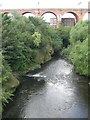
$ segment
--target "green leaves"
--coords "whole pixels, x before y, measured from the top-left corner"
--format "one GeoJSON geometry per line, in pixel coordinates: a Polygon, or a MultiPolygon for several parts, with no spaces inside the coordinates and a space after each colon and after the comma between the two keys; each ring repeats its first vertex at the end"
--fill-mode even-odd
{"type": "Polygon", "coordinates": [[[59,37],[59,40],[61,38],[63,45],[63,47],[68,47],[69,43],[70,35],[71,27],[69,26],[64,26],[60,24],[58,30],[57,28],[57,33],[59,37]]]}
{"type": "Polygon", "coordinates": [[[89,65],[88,62],[88,39],[84,40],[81,44],[81,42],[76,43],[76,44],[70,53],[69,57],[72,62],[75,66],[75,68],[76,72],[77,72],[83,75],[87,75],[90,74],[88,70],[89,65]]]}
{"type": "Polygon", "coordinates": [[[43,20],[44,19],[39,18],[35,18],[31,17],[27,18],[20,16],[14,13],[13,15],[13,19],[10,19],[10,17],[6,16],[3,15],[3,34],[2,32],[3,39],[3,54],[5,59],[10,66],[13,72],[17,72],[22,74],[27,72],[34,67],[31,66],[41,66],[39,65],[51,59],[51,55],[55,52],[55,53],[59,51],[61,49],[62,45],[60,39],[56,33],[56,30],[43,20]],[[41,56],[41,60],[40,58],[41,56]]]}
{"type": "Polygon", "coordinates": [[[82,42],[87,38],[88,34],[88,21],[83,21],[85,22],[82,21],[78,23],[71,29],[70,36],[70,44],[73,44],[77,42],[77,41],[81,41],[82,42]]]}
{"type": "Polygon", "coordinates": [[[19,81],[14,77],[9,66],[6,61],[5,61],[3,56],[2,55],[0,51],[0,61],[2,59],[3,62],[0,64],[1,69],[0,70],[1,74],[0,72],[1,76],[0,74],[0,88],[1,86],[0,91],[0,101],[2,101],[2,105],[0,107],[0,112],[2,112],[2,107],[5,105],[7,105],[5,104],[9,102],[9,98],[10,100],[12,95],[13,97],[13,94],[12,94],[17,86],[19,85],[19,81]]]}
{"type": "Polygon", "coordinates": [[[71,50],[70,48],[71,51],[69,53],[69,58],[74,65],[75,67],[75,71],[80,74],[83,75],[88,75],[86,76],[90,75],[89,68],[90,67],[89,63],[89,59],[90,49],[88,49],[88,22],[86,21],[81,21],[81,22],[76,24],[72,29],[70,35],[71,50]]]}
{"type": "MultiPolygon", "coordinates": [[[[0,68],[2,67],[2,74],[3,78],[1,79],[0,77],[0,83],[2,80],[3,90],[2,88],[3,94],[1,95],[2,97],[3,105],[5,105],[13,94],[12,94],[15,89],[19,84],[19,81],[13,76],[12,72],[14,72],[20,74],[24,74],[28,72],[30,70],[35,69],[41,67],[41,63],[42,64],[51,59],[52,54],[53,54],[60,51],[62,47],[62,43],[60,38],[58,35],[56,30],[43,20],[40,18],[35,18],[31,17],[27,18],[17,15],[19,14],[13,13],[13,17],[11,19],[9,16],[5,15],[2,16],[2,27],[3,25],[2,32],[2,36],[3,40],[2,42],[3,48],[2,53],[4,57],[3,60],[3,64],[0,68]]],[[[1,59],[2,58],[0,54],[0,61],[1,59]]]]}
{"type": "Polygon", "coordinates": [[[36,47],[39,47],[39,45],[41,42],[41,34],[38,32],[36,32],[32,35],[33,41],[36,47]]]}
{"type": "Polygon", "coordinates": [[[69,48],[67,48],[62,51],[62,55],[63,55],[69,58],[69,60],[73,63],[75,71],[80,74],[82,75],[89,76],[90,74],[90,69],[89,71],[90,67],[89,62],[89,57],[90,51],[89,46],[88,35],[89,37],[88,32],[88,21],[82,21],[78,23],[71,29],[70,36],[70,45],[67,47],[69,48]]]}

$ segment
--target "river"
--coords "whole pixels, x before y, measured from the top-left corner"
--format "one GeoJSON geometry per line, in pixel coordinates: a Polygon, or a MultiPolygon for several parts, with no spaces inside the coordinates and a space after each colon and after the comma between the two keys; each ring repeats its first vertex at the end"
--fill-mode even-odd
{"type": "Polygon", "coordinates": [[[70,64],[66,61],[62,59],[53,59],[53,60],[42,66],[42,67],[40,70],[33,74],[37,76],[42,76],[41,78],[35,77],[31,77],[33,73],[29,73],[28,76],[25,76],[21,77],[21,85],[18,87],[14,97],[13,96],[13,101],[9,101],[11,102],[6,106],[4,113],[3,111],[3,118],[88,118],[88,79],[78,75],[73,71],[73,65],[70,64]]]}

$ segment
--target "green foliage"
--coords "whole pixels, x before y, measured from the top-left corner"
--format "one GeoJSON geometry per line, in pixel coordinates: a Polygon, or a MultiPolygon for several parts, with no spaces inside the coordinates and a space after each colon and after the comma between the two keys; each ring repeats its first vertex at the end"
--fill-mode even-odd
{"type": "Polygon", "coordinates": [[[24,74],[30,70],[35,69],[41,67],[41,65],[51,59],[51,55],[59,53],[63,47],[62,55],[64,55],[68,56],[71,61],[74,65],[75,67],[75,71],[83,75],[90,75],[90,73],[88,69],[90,66],[88,63],[89,61],[88,55],[90,54],[90,49],[88,47],[88,38],[87,40],[88,32],[88,23],[87,21],[78,23],[71,29],[71,27],[65,26],[60,25],[58,29],[56,29],[56,30],[43,20],[41,18],[37,18],[31,17],[27,18],[20,16],[16,13],[14,11],[12,19],[6,15],[2,15],[2,26],[3,24],[2,33],[3,40],[2,42],[3,48],[3,52],[1,53],[0,51],[0,71],[2,74],[2,76],[0,76],[0,85],[2,82],[2,90],[0,90],[0,102],[2,99],[3,105],[5,105],[13,94],[14,91],[19,84],[19,81],[13,76],[12,71],[17,73],[21,73],[24,74]],[[4,58],[3,59],[3,65],[2,62],[2,55],[3,53],[4,58]],[[67,45],[71,44],[70,45],[70,46],[67,45]]]}
{"type": "Polygon", "coordinates": [[[16,88],[19,85],[19,81],[13,76],[13,74],[11,73],[11,71],[7,63],[4,62],[3,68],[2,68],[2,76],[0,77],[0,79],[2,79],[2,96],[1,96],[1,99],[2,99],[2,104],[3,106],[6,105],[6,103],[10,102],[8,100],[11,99],[11,96],[13,96],[13,93],[15,91],[16,88]],[[2,78],[1,78],[2,77],[2,78]]]}
{"type": "Polygon", "coordinates": [[[77,42],[78,41],[84,42],[82,41],[85,40],[87,38],[88,34],[88,21],[83,21],[85,22],[82,21],[78,23],[71,29],[70,36],[70,44],[73,44],[77,42]]]}
{"type": "Polygon", "coordinates": [[[9,101],[13,95],[14,94],[10,91],[12,90],[8,90],[4,89],[2,91],[2,96],[1,94],[2,100],[2,105],[5,106],[8,102],[9,104],[9,101]]]}
{"type": "MultiPolygon", "coordinates": [[[[49,60],[50,60],[52,55],[58,53],[62,48],[61,34],[47,23],[41,18],[36,18],[32,17],[26,18],[22,16],[20,16],[16,13],[14,11],[13,16],[14,17],[10,17],[6,15],[2,15],[2,27],[3,25],[2,31],[2,35],[3,39],[2,43],[3,47],[3,51],[2,53],[4,57],[3,61],[3,65],[1,66],[0,67],[2,67],[2,80],[0,77],[0,82],[2,81],[2,86],[3,86],[2,92],[0,92],[3,103],[3,105],[5,105],[13,94],[12,94],[15,89],[18,85],[19,83],[12,73],[12,71],[16,73],[24,74],[30,70],[35,69],[41,67],[41,65],[49,60]]],[[[62,39],[64,37],[63,35],[62,39]]]]}
{"type": "Polygon", "coordinates": [[[75,71],[83,75],[90,75],[89,68],[88,70],[89,66],[88,60],[88,56],[90,52],[90,50],[88,48],[88,21],[82,21],[78,23],[72,28],[70,35],[70,42],[72,47],[72,51],[71,49],[69,57],[72,62],[73,63],[75,67],[75,71]]]}
{"type": "Polygon", "coordinates": [[[63,47],[66,47],[64,48],[68,47],[69,43],[70,36],[71,26],[64,26],[60,24],[59,23],[59,28],[57,29],[57,33],[59,37],[59,39],[60,37],[63,43],[63,47]]]}
{"type": "Polygon", "coordinates": [[[33,41],[36,47],[39,47],[39,45],[41,42],[41,34],[37,32],[35,32],[32,36],[33,41]]]}
{"type": "Polygon", "coordinates": [[[68,46],[68,48],[64,48],[61,52],[60,54],[63,58],[64,57],[68,58],[69,55],[71,50],[72,50],[71,46],[68,46]]]}
{"type": "Polygon", "coordinates": [[[41,64],[51,59],[52,54],[53,54],[61,49],[62,45],[62,44],[59,37],[56,34],[56,32],[53,27],[50,26],[50,25],[40,18],[29,17],[29,18],[22,17],[14,13],[13,19],[9,19],[11,18],[3,14],[3,23],[2,21],[3,27],[3,31],[2,35],[3,39],[3,54],[5,58],[5,59],[10,66],[13,71],[16,72],[21,73],[25,73],[34,68],[35,70],[35,66],[38,67],[39,65],[39,68],[41,64]]]}
{"type": "Polygon", "coordinates": [[[73,63],[75,67],[75,71],[83,75],[90,75],[90,71],[88,70],[89,66],[88,61],[88,51],[89,53],[88,48],[88,39],[87,39],[82,42],[78,41],[75,45],[71,52],[70,53],[69,57],[72,62],[73,63]]]}
{"type": "Polygon", "coordinates": [[[66,55],[74,65],[75,71],[80,74],[82,75],[86,75],[86,76],[90,75],[89,68],[90,68],[89,61],[89,57],[90,51],[88,43],[88,21],[82,21],[78,23],[71,29],[70,36],[70,46],[66,49],[63,50],[62,55],[66,55]]]}
{"type": "Polygon", "coordinates": [[[1,73],[0,80],[0,88],[1,86],[0,91],[0,101],[1,101],[3,106],[0,106],[0,110],[2,110],[2,108],[5,104],[6,106],[6,103],[10,102],[7,100],[11,99],[11,96],[13,96],[13,93],[18,85],[19,85],[19,81],[14,77],[11,70],[9,66],[4,59],[4,58],[2,58],[2,54],[0,51],[0,60],[2,60],[3,59],[3,65],[1,61],[0,64],[1,62],[0,67],[0,75],[1,73]]]}

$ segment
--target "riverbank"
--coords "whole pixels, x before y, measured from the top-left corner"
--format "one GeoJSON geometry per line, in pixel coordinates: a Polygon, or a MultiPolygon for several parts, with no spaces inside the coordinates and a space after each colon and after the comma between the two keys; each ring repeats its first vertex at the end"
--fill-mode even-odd
{"type": "MultiPolygon", "coordinates": [[[[3,77],[3,78],[2,82],[3,80],[2,85],[3,83],[2,87],[2,91],[3,97],[2,95],[3,101],[2,99],[3,106],[0,107],[2,107],[1,110],[3,107],[3,111],[5,107],[10,101],[11,100],[13,100],[13,97],[17,90],[20,86],[22,82],[21,77],[21,76],[25,76],[29,73],[33,74],[37,72],[38,71],[39,71],[44,68],[45,65],[49,64],[52,60],[56,59],[57,58],[52,58],[51,60],[47,61],[47,62],[42,64],[41,66],[37,67],[38,66],[34,67],[34,69],[29,71],[29,72],[25,74],[21,74],[12,72],[10,72],[10,68],[9,68],[4,72],[3,77]],[[8,82],[3,82],[6,81],[8,82]],[[5,79],[7,80],[4,80],[5,79]]],[[[7,65],[6,65],[6,66],[10,67],[7,65]]],[[[1,111],[2,113],[2,110],[1,111]]]]}
{"type": "MultiPolygon", "coordinates": [[[[12,95],[13,97],[14,95],[17,91],[15,90],[19,89],[19,87],[22,82],[21,76],[27,76],[28,74],[31,75],[38,73],[39,73],[46,68],[45,67],[45,66],[49,66],[48,65],[53,63],[53,61],[61,59],[61,60],[63,60],[67,61],[70,65],[71,63],[68,58],[63,57],[61,58],[59,57],[61,56],[56,56],[58,57],[53,57],[52,59],[41,65],[42,66],[33,70],[31,70],[24,75],[18,75],[14,73],[14,77],[11,77],[11,82],[10,80],[7,86],[8,89],[8,86],[11,86],[10,91],[11,89],[10,93],[11,93],[10,97],[9,97],[6,99],[10,101],[9,98],[10,100],[12,96],[12,101],[13,99],[12,95]],[[16,78],[17,78],[17,79],[16,80],[16,78]],[[13,81],[14,81],[14,82],[13,83],[13,81]]],[[[81,78],[88,79],[88,77],[83,75],[81,75],[80,74],[81,78]]],[[[78,75],[79,76],[79,73],[75,73],[78,75]]],[[[73,67],[73,69],[74,69],[74,68],[73,67]]]]}
{"type": "MultiPolygon", "coordinates": [[[[15,93],[15,96],[13,97],[13,101],[10,102],[3,113],[3,118],[53,118],[87,118],[88,114],[87,105],[88,107],[88,81],[82,77],[80,76],[79,76],[73,72],[73,66],[66,61],[62,59],[54,59],[43,65],[43,69],[42,67],[41,70],[35,72],[35,74],[44,75],[47,77],[45,78],[40,80],[37,78],[33,78],[35,79],[25,76],[21,77],[21,80],[22,82],[15,93]]],[[[27,73],[30,74],[32,73],[27,73]]]]}
{"type": "MultiPolygon", "coordinates": [[[[1,66],[1,72],[2,72],[0,77],[0,81],[2,85],[1,84],[0,95],[0,101],[2,101],[2,105],[0,107],[0,112],[2,112],[4,107],[7,103],[9,103],[10,100],[12,96],[13,96],[16,89],[19,85],[20,83],[17,77],[15,76],[14,75],[11,70],[9,66],[3,58],[3,65],[1,62],[0,66],[1,64],[0,68],[1,66]]],[[[1,54],[0,56],[1,58],[1,54]]]]}
{"type": "MultiPolygon", "coordinates": [[[[48,62],[47,61],[51,60],[53,55],[56,54],[61,53],[62,49],[65,50],[66,47],[70,48],[71,49],[66,49],[65,53],[71,61],[75,68],[75,71],[81,74],[82,75],[87,75],[89,74],[87,69],[89,65],[88,66],[87,60],[88,62],[88,52],[89,54],[87,47],[88,46],[87,31],[88,22],[81,22],[76,24],[75,27],[73,25],[72,29],[67,26],[63,26],[59,24],[60,25],[56,30],[47,23],[40,18],[31,17],[27,18],[26,18],[15,13],[16,14],[13,14],[14,19],[12,22],[12,19],[8,16],[4,14],[3,16],[2,14],[3,35],[2,33],[3,39],[2,43],[3,45],[3,54],[6,64],[2,64],[5,68],[4,70],[5,76],[3,80],[4,85],[8,85],[5,94],[2,94],[5,96],[6,92],[7,94],[5,98],[7,104],[7,95],[8,97],[13,94],[8,94],[7,89],[12,88],[13,88],[13,83],[9,84],[9,78],[13,78],[9,76],[11,75],[9,74],[15,73],[19,75],[23,75],[25,76],[28,71],[31,71],[30,75],[31,74],[35,72],[40,72],[41,75],[43,73],[39,71],[41,70],[42,71],[45,66],[44,64],[48,62]],[[77,39],[77,36],[78,36],[79,39],[77,39]],[[40,69],[35,69],[38,68],[40,69]]],[[[53,72],[57,72],[58,74],[58,69],[62,69],[60,70],[63,71],[63,65],[65,62],[65,67],[68,68],[67,64],[66,64],[65,60],[61,61],[60,67],[56,61],[56,65],[58,67],[54,69],[50,66],[53,70],[53,71],[51,69],[51,73],[48,71],[47,77],[49,73],[51,77],[50,81],[51,80],[54,79],[53,72]]],[[[61,74],[61,78],[64,78],[68,73],[68,69],[65,74],[65,75],[62,74],[64,73],[59,71],[62,75],[61,74]]]]}

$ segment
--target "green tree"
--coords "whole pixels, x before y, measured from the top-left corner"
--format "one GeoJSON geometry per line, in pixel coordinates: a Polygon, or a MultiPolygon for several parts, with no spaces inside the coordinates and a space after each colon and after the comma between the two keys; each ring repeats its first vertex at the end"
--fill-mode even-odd
{"type": "Polygon", "coordinates": [[[79,73],[79,74],[86,75],[90,75],[89,68],[90,67],[88,63],[89,59],[90,50],[88,48],[88,21],[82,21],[78,23],[71,29],[70,38],[70,45],[69,54],[69,58],[74,65],[75,67],[75,71],[79,73]]]}
{"type": "Polygon", "coordinates": [[[82,42],[78,41],[75,45],[71,52],[70,53],[69,57],[72,62],[73,63],[75,67],[75,71],[78,73],[82,74],[83,75],[90,75],[90,71],[88,69],[90,66],[88,62],[88,55],[90,52],[89,50],[88,52],[88,38],[82,42]]]}
{"type": "Polygon", "coordinates": [[[56,53],[57,52],[61,49],[62,45],[62,44],[59,37],[56,34],[56,30],[43,20],[40,18],[36,18],[32,17],[26,18],[18,15],[14,13],[13,19],[12,19],[6,15],[3,15],[3,23],[2,21],[3,27],[3,34],[2,32],[3,40],[3,54],[5,58],[5,59],[10,66],[13,71],[16,72],[21,73],[25,73],[29,71],[31,69],[39,66],[40,68],[40,64],[41,64],[51,59],[52,54],[56,53]],[[41,58],[41,59],[39,58],[40,56],[41,58]]]}
{"type": "Polygon", "coordinates": [[[39,47],[39,45],[41,42],[41,34],[39,32],[35,32],[32,36],[33,41],[36,47],[39,47]]]}
{"type": "Polygon", "coordinates": [[[58,33],[59,38],[61,38],[63,45],[63,47],[67,48],[70,42],[69,43],[70,36],[71,26],[64,26],[61,24],[59,24],[59,26],[57,30],[57,35],[58,33]]]}
{"type": "Polygon", "coordinates": [[[4,105],[7,105],[5,104],[9,102],[9,98],[10,100],[12,95],[13,97],[13,93],[18,85],[19,85],[19,82],[15,76],[13,75],[11,70],[9,66],[5,60],[4,61],[4,56],[3,58],[1,51],[0,53],[0,61],[1,65],[0,63],[0,74],[1,72],[0,81],[0,85],[2,84],[2,87],[1,85],[0,87],[1,87],[0,90],[0,103],[2,100],[2,105],[0,107],[0,112],[2,112],[2,107],[4,107],[4,105]],[[1,64],[1,62],[2,60],[3,62],[1,64]]]}
{"type": "Polygon", "coordinates": [[[82,22],[78,22],[71,30],[70,35],[70,44],[73,44],[77,42],[78,41],[84,42],[82,41],[85,40],[87,38],[88,34],[88,21],[80,21],[82,22]]]}

